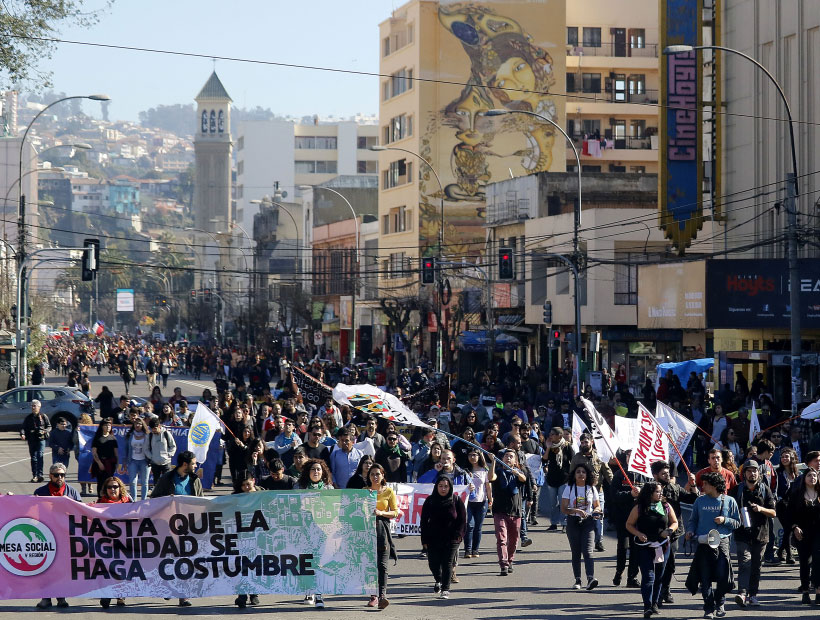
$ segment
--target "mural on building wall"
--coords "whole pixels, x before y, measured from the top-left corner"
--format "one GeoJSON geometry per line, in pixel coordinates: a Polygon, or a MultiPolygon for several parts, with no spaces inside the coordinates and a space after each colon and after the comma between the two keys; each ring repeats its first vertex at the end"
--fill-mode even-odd
{"type": "MultiPolygon", "coordinates": [[[[443,29],[437,65],[441,74],[466,83],[449,102],[444,97],[457,87],[441,88],[421,139],[422,155],[436,165],[444,184],[445,220],[444,241],[446,254],[475,253],[484,237],[482,229],[486,210],[485,189],[488,182],[505,178],[544,171],[566,169],[562,149],[560,157],[553,157],[557,131],[550,124],[530,115],[514,114],[486,118],[482,113],[495,108],[533,112],[563,124],[563,100],[557,100],[549,93],[565,79],[564,43],[565,9],[562,2],[483,4],[471,2],[442,2],[438,9],[438,20],[443,29]],[[522,27],[522,22],[548,32],[538,32],[538,40],[522,27]],[[558,55],[557,67],[546,46],[552,46],[558,55]]],[[[441,191],[429,171],[422,168],[420,216],[422,246],[429,255],[438,249],[441,191]]]]}

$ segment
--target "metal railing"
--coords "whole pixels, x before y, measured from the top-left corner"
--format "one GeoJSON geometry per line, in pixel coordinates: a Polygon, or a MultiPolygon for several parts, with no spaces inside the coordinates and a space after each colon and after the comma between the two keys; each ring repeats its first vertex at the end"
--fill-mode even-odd
{"type": "MultiPolygon", "coordinates": [[[[651,149],[651,139],[648,135],[641,137],[631,137],[607,138],[608,143],[612,143],[615,150],[647,150],[651,149]]],[[[580,149],[583,145],[583,136],[579,135],[574,135],[572,139],[580,149]]],[[[610,149],[601,149],[604,151],[610,149]]]]}
{"type": "Polygon", "coordinates": [[[579,43],[577,46],[567,45],[567,56],[590,56],[613,57],[633,57],[658,58],[659,44],[654,43],[650,44],[646,44],[642,47],[630,47],[629,43],[617,44],[619,43],[602,43],[598,45],[586,45],[579,43]]]}
{"type": "Polygon", "coordinates": [[[486,223],[489,225],[498,223],[524,220],[533,217],[530,208],[530,200],[526,198],[522,198],[515,200],[508,200],[490,204],[487,207],[486,223]]]}
{"type": "Polygon", "coordinates": [[[633,93],[625,92],[617,93],[610,91],[586,91],[578,87],[567,89],[567,94],[580,94],[579,99],[595,103],[650,103],[655,104],[659,102],[659,91],[656,89],[651,89],[645,90],[639,93],[633,93]]]}

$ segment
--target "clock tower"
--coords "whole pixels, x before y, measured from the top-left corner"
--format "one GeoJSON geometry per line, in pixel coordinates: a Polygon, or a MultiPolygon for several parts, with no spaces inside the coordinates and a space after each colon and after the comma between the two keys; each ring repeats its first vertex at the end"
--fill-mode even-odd
{"type": "Polygon", "coordinates": [[[230,112],[232,100],[214,71],[195,99],[197,106],[197,111],[194,143],[195,151],[195,181],[193,207],[196,228],[210,232],[227,231],[231,220],[231,157],[230,112]]]}

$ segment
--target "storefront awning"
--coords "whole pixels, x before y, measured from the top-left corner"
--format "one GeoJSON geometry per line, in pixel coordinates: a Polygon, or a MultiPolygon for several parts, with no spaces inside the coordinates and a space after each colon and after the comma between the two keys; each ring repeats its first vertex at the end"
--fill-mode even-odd
{"type": "Polygon", "coordinates": [[[322,326],[322,333],[335,333],[340,331],[340,318],[336,318],[329,321],[323,321],[322,326]]]}
{"type": "MultiPolygon", "coordinates": [[[[466,331],[461,334],[458,339],[459,349],[464,351],[473,352],[479,352],[486,351],[488,346],[486,333],[486,329],[482,331],[466,331]]],[[[495,343],[494,352],[501,352],[513,350],[520,346],[520,341],[514,336],[498,331],[495,332],[495,343]]]]}

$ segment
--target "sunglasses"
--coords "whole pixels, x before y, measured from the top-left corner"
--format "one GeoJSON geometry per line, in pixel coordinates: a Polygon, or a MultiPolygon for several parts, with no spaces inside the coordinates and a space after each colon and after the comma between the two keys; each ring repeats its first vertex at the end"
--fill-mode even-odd
{"type": "Polygon", "coordinates": [[[313,432],[312,437],[317,438],[321,438],[322,436],[322,434],[320,433],[314,433],[313,432]]]}
{"type": "Polygon", "coordinates": [[[67,474],[63,473],[51,473],[50,475],[53,477],[60,477],[65,478],[67,474]]]}
{"type": "Polygon", "coordinates": [[[387,441],[397,441],[398,438],[394,436],[390,437],[387,437],[387,441]]]}
{"type": "Polygon", "coordinates": [[[113,486],[107,486],[106,489],[109,490],[119,490],[120,488],[120,487],[116,485],[111,485],[113,486]]]}

